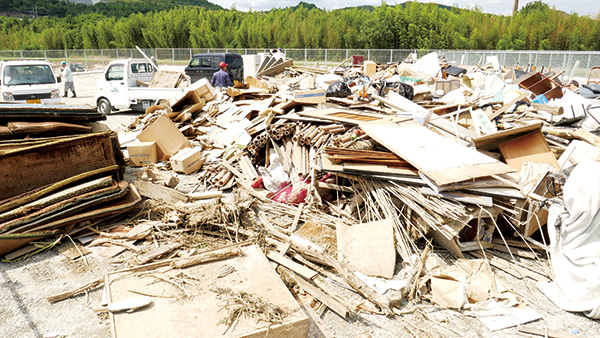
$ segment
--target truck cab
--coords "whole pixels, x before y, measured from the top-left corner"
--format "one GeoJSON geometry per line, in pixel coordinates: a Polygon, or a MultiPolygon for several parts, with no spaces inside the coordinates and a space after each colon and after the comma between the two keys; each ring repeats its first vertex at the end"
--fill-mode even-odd
{"type": "Polygon", "coordinates": [[[125,59],[111,61],[106,68],[102,77],[97,83],[96,99],[95,100],[99,109],[102,113],[107,114],[114,110],[125,109],[142,110],[153,103],[150,97],[146,100],[140,100],[138,96],[134,95],[136,93],[135,89],[143,90],[147,88],[141,83],[147,83],[151,81],[156,71],[156,70],[146,59],[125,59]]]}
{"type": "Polygon", "coordinates": [[[0,100],[4,102],[15,103],[53,104],[61,102],[59,85],[60,79],[56,77],[49,62],[42,60],[22,60],[20,61],[4,61],[0,62],[0,100]]]}

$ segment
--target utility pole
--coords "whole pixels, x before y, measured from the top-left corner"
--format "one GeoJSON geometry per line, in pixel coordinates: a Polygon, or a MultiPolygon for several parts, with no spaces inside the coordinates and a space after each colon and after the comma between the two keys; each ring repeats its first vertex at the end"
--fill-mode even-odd
{"type": "Polygon", "coordinates": [[[512,15],[514,16],[517,13],[518,9],[518,5],[519,1],[518,0],[514,0],[514,4],[513,11],[512,15]]]}

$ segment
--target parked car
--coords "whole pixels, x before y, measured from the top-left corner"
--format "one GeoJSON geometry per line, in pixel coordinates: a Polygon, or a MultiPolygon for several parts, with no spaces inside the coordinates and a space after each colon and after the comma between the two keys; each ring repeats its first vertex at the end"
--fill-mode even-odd
{"type": "Polygon", "coordinates": [[[185,74],[191,78],[192,83],[204,78],[211,80],[214,73],[218,71],[220,62],[224,62],[228,64],[227,71],[230,74],[232,81],[243,81],[243,60],[240,54],[234,53],[201,53],[193,56],[185,70],[185,74]]]}
{"type": "Polygon", "coordinates": [[[80,63],[71,63],[70,66],[71,71],[74,72],[84,72],[85,70],[82,64],[80,63]]]}
{"type": "Polygon", "coordinates": [[[59,85],[60,79],[55,76],[51,66],[47,61],[39,60],[24,60],[20,61],[6,61],[0,62],[0,101],[15,103],[29,103],[40,104],[38,103],[52,104],[61,102],[59,85]]]}

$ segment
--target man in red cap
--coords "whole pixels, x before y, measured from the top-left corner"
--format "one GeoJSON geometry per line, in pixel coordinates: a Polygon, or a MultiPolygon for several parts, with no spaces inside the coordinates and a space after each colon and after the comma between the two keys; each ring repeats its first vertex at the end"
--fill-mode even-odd
{"type": "Polygon", "coordinates": [[[233,86],[233,83],[229,74],[226,70],[227,70],[228,64],[222,61],[219,65],[221,69],[215,73],[214,73],[213,77],[211,81],[211,84],[216,87],[228,87],[233,86]]]}

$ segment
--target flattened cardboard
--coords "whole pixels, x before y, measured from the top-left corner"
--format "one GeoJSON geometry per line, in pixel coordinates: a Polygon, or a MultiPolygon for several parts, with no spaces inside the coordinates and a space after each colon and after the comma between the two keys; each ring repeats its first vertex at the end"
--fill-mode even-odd
{"type": "Polygon", "coordinates": [[[258,247],[254,245],[242,248],[242,254],[238,257],[192,266],[181,270],[177,269],[163,273],[167,278],[182,273],[186,276],[195,277],[185,285],[189,296],[181,299],[182,291],[173,284],[154,278],[151,274],[107,275],[107,293],[111,302],[139,296],[138,292],[148,295],[158,295],[152,298],[153,305],[132,313],[116,313],[111,315],[111,326],[114,338],[152,337],[156,338],[189,337],[262,337],[303,338],[307,337],[309,320],[258,247]],[[227,325],[219,323],[227,314],[223,299],[219,299],[216,292],[210,291],[218,288],[228,288],[235,292],[245,292],[284,309],[287,314],[282,324],[272,324],[261,322],[250,316],[240,320],[225,333],[227,325]],[[217,273],[227,266],[233,267],[234,272],[219,278],[217,273]]]}
{"type": "Polygon", "coordinates": [[[370,61],[364,61],[363,65],[364,71],[364,75],[369,76],[369,77],[374,74],[376,73],[376,69],[377,65],[375,62],[368,60],[370,61]]]}
{"type": "Polygon", "coordinates": [[[176,126],[166,115],[162,115],[144,129],[138,136],[138,140],[145,142],[150,142],[155,141],[157,145],[157,154],[159,160],[164,160],[184,148],[189,148],[190,144],[186,137],[182,134],[176,126]]]}
{"type": "Polygon", "coordinates": [[[394,242],[394,235],[393,224],[391,220],[382,220],[373,222],[357,224],[352,226],[341,224],[337,225],[337,242],[338,252],[343,253],[350,263],[361,272],[366,275],[387,278],[392,278],[394,273],[396,253],[394,242]]]}
{"type": "Polygon", "coordinates": [[[156,163],[158,159],[156,142],[152,141],[153,142],[136,142],[130,143],[127,147],[128,152],[131,166],[141,166],[156,163]]]}

